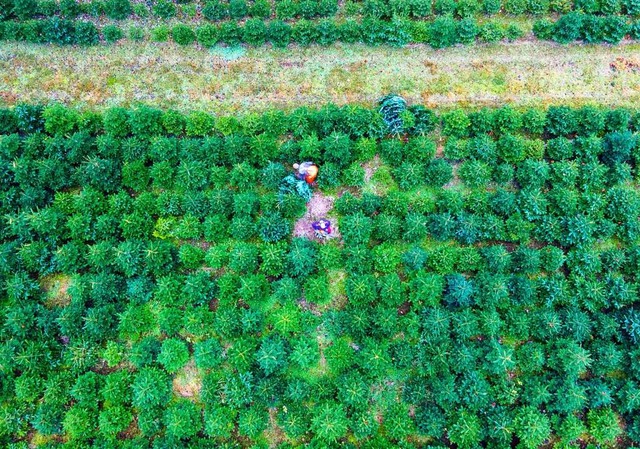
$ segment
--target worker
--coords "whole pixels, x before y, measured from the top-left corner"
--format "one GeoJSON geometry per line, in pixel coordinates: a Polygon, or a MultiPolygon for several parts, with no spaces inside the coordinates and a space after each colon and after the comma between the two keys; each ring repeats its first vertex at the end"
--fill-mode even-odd
{"type": "Polygon", "coordinates": [[[317,178],[318,172],[318,166],[312,162],[307,161],[300,164],[294,163],[293,167],[296,171],[296,177],[301,180],[305,180],[309,184],[313,184],[317,178]]]}
{"type": "Polygon", "coordinates": [[[324,240],[329,238],[332,232],[331,225],[331,221],[324,219],[318,221],[312,222],[312,228],[315,232],[315,236],[319,239],[324,240]]]}

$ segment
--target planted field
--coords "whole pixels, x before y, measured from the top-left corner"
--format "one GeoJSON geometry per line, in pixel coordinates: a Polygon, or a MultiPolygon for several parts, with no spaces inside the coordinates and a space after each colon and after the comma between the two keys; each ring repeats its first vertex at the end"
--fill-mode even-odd
{"type": "Polygon", "coordinates": [[[640,318],[637,277],[640,266],[640,201],[637,184],[639,114],[626,109],[575,108],[453,110],[437,113],[418,105],[407,107],[397,99],[380,110],[348,105],[216,117],[203,112],[180,113],[173,110],[112,108],[99,112],[24,104],[0,111],[1,237],[0,443],[8,447],[85,448],[334,447],[525,448],[631,447],[640,443],[640,318]],[[317,186],[293,179],[292,163],[307,160],[320,164],[317,186]],[[308,224],[323,217],[332,221],[331,239],[318,240],[308,224]]]}
{"type": "Polygon", "coordinates": [[[132,41],[150,40],[156,42],[171,40],[180,45],[189,46],[197,42],[200,49],[222,44],[233,47],[242,44],[258,47],[269,44],[276,48],[286,48],[290,43],[306,46],[313,44],[328,46],[338,42],[349,44],[362,42],[368,45],[387,45],[400,47],[410,43],[425,43],[437,49],[458,44],[489,43],[520,40],[532,32],[536,38],[564,43],[574,42],[619,44],[625,38],[636,39],[640,38],[640,6],[636,0],[578,0],[574,2],[562,0],[461,0],[410,0],[375,0],[339,2],[335,0],[309,1],[276,1],[260,0],[248,2],[241,0],[174,3],[168,0],[149,2],[132,2],[128,0],[87,1],[79,3],[74,0],[0,0],[0,40],[87,46],[103,43],[112,44],[126,38],[132,41]]]}

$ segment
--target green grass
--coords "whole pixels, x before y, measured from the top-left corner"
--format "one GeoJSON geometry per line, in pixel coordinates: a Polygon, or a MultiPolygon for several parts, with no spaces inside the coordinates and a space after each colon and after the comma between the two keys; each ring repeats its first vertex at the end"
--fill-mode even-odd
{"type": "Polygon", "coordinates": [[[441,108],[494,106],[508,104],[526,106],[596,103],[606,106],[631,106],[640,101],[640,44],[623,44],[615,47],[574,45],[566,46],[537,41],[520,41],[512,44],[478,45],[438,50],[419,45],[401,49],[358,45],[285,49],[213,49],[208,51],[192,47],[182,48],[170,43],[160,44],[127,42],[121,45],[86,48],[64,48],[23,44],[6,44],[0,47],[0,104],[11,105],[21,102],[47,102],[54,100],[81,107],[103,108],[114,105],[131,106],[141,103],[180,110],[202,109],[221,114],[303,106],[319,106],[328,102],[370,104],[385,93],[396,92],[404,96],[408,101],[441,108]]]}

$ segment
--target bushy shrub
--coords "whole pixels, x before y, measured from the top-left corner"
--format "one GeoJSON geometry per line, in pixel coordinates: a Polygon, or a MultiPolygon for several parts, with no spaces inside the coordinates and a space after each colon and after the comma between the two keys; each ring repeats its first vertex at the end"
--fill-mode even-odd
{"type": "Polygon", "coordinates": [[[625,36],[629,31],[629,27],[624,19],[618,16],[608,16],[603,18],[602,25],[602,40],[610,44],[618,44],[625,36]]]}
{"type": "Polygon", "coordinates": [[[194,31],[189,26],[182,24],[178,24],[173,27],[171,31],[171,35],[173,40],[178,44],[183,46],[190,45],[194,43],[196,39],[196,35],[194,31]]]}
{"type": "Polygon", "coordinates": [[[549,0],[527,0],[527,12],[534,15],[543,15],[548,13],[550,6],[549,0]]]}
{"type": "Polygon", "coordinates": [[[213,132],[215,121],[211,115],[202,111],[194,111],[187,116],[186,121],[186,135],[190,137],[201,137],[209,135],[213,132]]]}
{"type": "Polygon", "coordinates": [[[553,34],[553,39],[557,42],[564,44],[577,40],[580,36],[581,29],[583,21],[583,15],[573,12],[563,15],[555,24],[553,34]]]}
{"type": "Polygon", "coordinates": [[[534,35],[537,39],[544,40],[549,40],[553,39],[554,34],[555,30],[555,23],[547,19],[542,19],[534,22],[532,31],[534,35]]]}
{"type": "Polygon", "coordinates": [[[605,163],[611,166],[612,165],[622,163],[628,160],[632,150],[636,145],[637,141],[635,136],[628,131],[607,134],[603,140],[603,153],[602,158],[605,163]]]}
{"type": "Polygon", "coordinates": [[[458,39],[461,43],[465,44],[469,44],[474,43],[479,32],[479,29],[476,20],[473,18],[464,18],[457,23],[457,33],[458,39]]]}
{"type": "Polygon", "coordinates": [[[289,223],[281,216],[275,212],[270,212],[261,217],[258,222],[258,226],[261,238],[266,242],[277,242],[289,235],[290,229],[289,223]]]}
{"type": "Polygon", "coordinates": [[[62,433],[62,422],[64,414],[64,409],[61,405],[44,402],[38,406],[34,416],[31,419],[31,423],[37,431],[44,435],[52,435],[62,433]]]}
{"type": "Polygon", "coordinates": [[[362,37],[360,24],[356,20],[352,19],[348,19],[343,22],[338,24],[337,23],[338,31],[338,40],[345,43],[356,43],[361,41],[362,37]]]}
{"type": "Polygon", "coordinates": [[[492,170],[488,164],[478,161],[466,161],[460,166],[459,173],[460,177],[467,186],[471,188],[484,187],[491,179],[492,170]]]}
{"type": "Polygon", "coordinates": [[[436,159],[428,164],[425,177],[429,185],[433,187],[441,187],[451,181],[453,177],[453,170],[451,166],[445,161],[441,159],[436,159]]]}
{"type": "Polygon", "coordinates": [[[588,416],[589,432],[598,444],[607,444],[614,441],[622,431],[618,422],[618,418],[614,411],[610,408],[603,408],[601,409],[594,409],[589,411],[588,416]]]}
{"type": "Polygon", "coordinates": [[[84,45],[88,46],[97,44],[99,41],[99,33],[96,27],[92,22],[79,21],[76,22],[75,35],[75,42],[80,45],[84,45]]]}
{"type": "Polygon", "coordinates": [[[571,108],[564,106],[551,106],[547,111],[545,131],[552,136],[569,136],[575,132],[577,123],[575,113],[571,108]]]}
{"type": "Polygon", "coordinates": [[[306,46],[310,45],[316,41],[317,37],[317,32],[314,23],[309,21],[305,19],[301,19],[295,23],[292,27],[292,40],[298,44],[302,46],[306,46]]]}
{"type": "Polygon", "coordinates": [[[573,143],[568,139],[561,137],[558,138],[547,140],[546,152],[547,156],[551,159],[556,160],[569,159],[573,157],[574,152],[573,143]]]}
{"type": "Polygon", "coordinates": [[[129,38],[133,41],[138,42],[143,41],[146,35],[144,28],[135,26],[130,28],[129,29],[129,38]]]}
{"type": "MultiPolygon", "coordinates": [[[[9,18],[13,12],[13,0],[0,0],[0,21],[3,21],[9,18]]],[[[45,14],[45,16],[51,15],[49,14],[45,14]]],[[[0,33],[0,37],[2,35],[1,31],[0,33]]]]}
{"type": "Polygon", "coordinates": [[[159,136],[163,131],[162,120],[163,116],[163,112],[157,109],[144,106],[133,110],[130,110],[128,116],[129,126],[133,135],[143,138],[149,138],[159,136]]]}
{"type": "Polygon", "coordinates": [[[268,0],[255,0],[251,6],[250,5],[249,14],[253,17],[263,19],[268,19],[271,15],[271,6],[268,0]]]}
{"type": "Polygon", "coordinates": [[[269,23],[268,32],[268,37],[273,46],[277,48],[286,48],[289,43],[291,39],[291,26],[283,21],[276,20],[269,23]]]}
{"type": "Polygon", "coordinates": [[[180,261],[186,269],[196,269],[201,266],[204,260],[205,253],[203,249],[194,246],[188,245],[181,245],[179,252],[179,257],[180,261]]]}
{"type": "Polygon", "coordinates": [[[454,0],[436,0],[433,5],[433,9],[435,14],[440,16],[453,15],[455,11],[456,4],[454,0]]]}
{"type": "Polygon", "coordinates": [[[550,9],[552,12],[556,12],[565,14],[571,12],[574,3],[570,0],[550,0],[550,9]]]}
{"type": "Polygon", "coordinates": [[[106,25],[102,30],[103,36],[106,42],[110,43],[114,43],[123,38],[123,34],[122,30],[118,27],[114,25],[106,25]]]}
{"type": "Polygon", "coordinates": [[[180,370],[187,362],[189,358],[189,351],[187,345],[182,340],[173,338],[175,339],[170,339],[164,340],[161,347],[161,351],[158,356],[158,362],[163,365],[168,372],[174,373],[180,370]]]}
{"type": "Polygon", "coordinates": [[[502,1],[500,0],[484,0],[482,3],[482,10],[484,14],[488,15],[492,15],[497,14],[501,11],[502,7],[502,1]]]}
{"type": "Polygon", "coordinates": [[[618,108],[614,109],[611,109],[606,112],[605,119],[605,127],[607,132],[623,132],[629,130],[629,125],[631,118],[629,111],[623,108],[618,108]]]}
{"type": "Polygon", "coordinates": [[[526,0],[505,0],[503,7],[506,13],[513,15],[521,15],[525,12],[527,8],[527,4],[526,0]]]}
{"type": "Polygon", "coordinates": [[[206,2],[201,12],[204,17],[208,20],[217,21],[223,20],[229,17],[229,12],[227,3],[220,0],[211,0],[206,2]]]}
{"type": "Polygon", "coordinates": [[[601,110],[593,106],[585,106],[576,111],[577,133],[583,136],[596,135],[603,131],[605,123],[605,115],[601,110]]]}
{"type": "MultiPolygon", "coordinates": [[[[49,31],[51,30],[46,28],[50,21],[42,20],[28,20],[21,23],[16,23],[16,27],[20,29],[15,31],[18,33],[15,36],[16,40],[23,40],[30,43],[35,43],[39,44],[47,42],[48,37],[44,35],[45,30],[49,31]]],[[[5,28],[8,39],[14,34],[11,25],[6,24],[5,28]]],[[[0,30],[0,39],[2,36],[2,30],[0,30]]],[[[73,35],[71,42],[73,41],[73,35]]]]}
{"type": "Polygon", "coordinates": [[[115,20],[121,20],[127,18],[132,12],[132,8],[130,0],[106,0],[105,7],[106,13],[109,18],[115,20]]]}
{"type": "Polygon", "coordinates": [[[480,28],[479,37],[482,41],[486,42],[491,43],[497,42],[505,38],[505,30],[501,24],[497,22],[486,22],[480,28]]]}
{"type": "Polygon", "coordinates": [[[152,28],[151,33],[151,40],[154,42],[164,42],[168,41],[169,35],[171,30],[168,26],[164,25],[160,25],[160,26],[152,28]]]}
{"type": "Polygon", "coordinates": [[[247,4],[245,0],[229,0],[229,13],[231,18],[236,20],[241,19],[248,15],[248,8],[247,4]]]}
{"type": "Polygon", "coordinates": [[[451,138],[447,140],[444,149],[443,154],[446,159],[452,161],[461,161],[469,156],[469,146],[466,141],[462,139],[451,138]]]}
{"type": "Polygon", "coordinates": [[[107,408],[100,412],[98,419],[98,426],[101,434],[108,438],[112,437],[127,429],[131,422],[133,416],[129,410],[121,405],[107,408]]]}
{"type": "Polygon", "coordinates": [[[73,440],[88,440],[94,436],[96,427],[96,414],[95,410],[77,405],[73,405],[66,413],[63,422],[63,428],[66,434],[73,440]]]}
{"type": "Polygon", "coordinates": [[[45,21],[42,31],[44,36],[44,41],[60,45],[70,45],[74,43],[75,35],[75,25],[73,21],[57,18],[57,16],[45,21]]]}
{"type": "Polygon", "coordinates": [[[497,145],[497,153],[500,158],[507,162],[513,163],[523,161],[526,156],[524,142],[523,138],[514,135],[506,134],[499,138],[497,145]]]}
{"type": "Polygon", "coordinates": [[[480,10],[483,2],[476,0],[463,0],[457,2],[456,7],[456,14],[462,18],[471,18],[475,16],[480,10]]]}
{"type": "MultiPolygon", "coordinates": [[[[137,18],[148,18],[150,15],[150,11],[149,6],[145,3],[135,3],[132,5],[133,13],[137,18]]],[[[101,15],[100,11],[93,8],[93,3],[88,7],[94,9],[94,13],[97,17],[101,15]]]]}
{"type": "Polygon", "coordinates": [[[218,30],[215,26],[211,25],[203,25],[196,30],[197,40],[200,45],[206,48],[214,46],[218,42],[219,38],[218,30]]]}
{"type": "Polygon", "coordinates": [[[598,1],[594,0],[574,0],[574,10],[580,12],[589,14],[593,14],[599,12],[600,6],[598,1]]]}
{"type": "Polygon", "coordinates": [[[163,417],[163,423],[165,423],[167,435],[178,440],[193,437],[202,430],[202,417],[201,412],[197,405],[190,401],[185,399],[181,399],[170,405],[165,411],[163,417]]]}
{"type": "Polygon", "coordinates": [[[75,19],[79,15],[81,11],[80,6],[75,0],[60,0],[60,11],[63,17],[69,19],[75,19]]]}
{"type": "Polygon", "coordinates": [[[174,3],[170,1],[166,0],[158,0],[152,8],[153,14],[163,19],[170,19],[176,16],[176,7],[174,3]]]}
{"type": "Polygon", "coordinates": [[[445,135],[456,138],[468,137],[470,125],[471,124],[468,116],[462,109],[458,109],[451,112],[446,113],[442,115],[442,131],[445,135]]]}
{"type": "Polygon", "coordinates": [[[15,111],[12,109],[8,109],[2,108],[0,111],[0,135],[5,134],[12,134],[18,132],[18,120],[15,111]]]}
{"type": "Polygon", "coordinates": [[[514,420],[514,427],[523,447],[532,449],[538,447],[547,440],[551,432],[551,428],[549,420],[547,416],[543,414],[533,407],[523,407],[518,412],[514,420]]]}
{"type": "Polygon", "coordinates": [[[330,45],[336,42],[339,36],[337,27],[334,21],[330,19],[326,19],[319,21],[316,27],[317,36],[317,40],[318,44],[326,46],[330,45]]]}
{"type": "Polygon", "coordinates": [[[460,447],[469,448],[477,445],[481,437],[481,425],[479,419],[476,414],[466,410],[456,413],[448,428],[448,437],[450,441],[456,444],[460,447]]]}
{"type": "Polygon", "coordinates": [[[505,31],[505,35],[506,39],[510,41],[514,41],[524,37],[525,33],[524,29],[519,26],[520,25],[514,24],[509,24],[506,29],[505,31]]]}
{"type": "Polygon", "coordinates": [[[22,21],[27,20],[33,17],[37,9],[37,4],[36,0],[13,0],[12,4],[13,4],[11,11],[18,19],[22,21]]]}
{"type": "Polygon", "coordinates": [[[165,405],[169,400],[171,396],[171,378],[165,373],[157,368],[142,368],[135,377],[132,386],[132,402],[134,406],[141,410],[165,405]]]}
{"type": "Polygon", "coordinates": [[[348,215],[343,218],[341,222],[340,228],[344,239],[347,244],[359,244],[368,243],[372,229],[372,220],[361,213],[356,214],[348,215]]]}
{"type": "Polygon", "coordinates": [[[242,30],[236,22],[223,22],[220,26],[219,31],[219,35],[220,41],[225,43],[230,46],[238,45],[241,41],[242,35],[242,30]]]}
{"type": "Polygon", "coordinates": [[[623,7],[626,14],[637,17],[640,13],[640,3],[636,0],[627,0],[623,2],[623,7]]]}
{"type": "Polygon", "coordinates": [[[447,16],[445,17],[437,17],[431,24],[429,30],[429,36],[428,43],[434,48],[438,49],[453,46],[458,40],[456,21],[451,17],[447,16]]]}
{"type": "Polygon", "coordinates": [[[592,43],[601,42],[603,38],[603,18],[598,16],[592,15],[586,15],[582,20],[580,36],[582,40],[586,43],[592,43]]]}
{"type": "Polygon", "coordinates": [[[599,3],[600,7],[598,11],[604,15],[615,15],[620,14],[622,5],[620,0],[601,0],[599,3]]]}
{"type": "Polygon", "coordinates": [[[68,135],[74,131],[78,125],[79,119],[79,115],[74,109],[68,108],[58,103],[56,103],[44,109],[42,116],[45,122],[44,127],[46,132],[52,135],[68,135]]]}

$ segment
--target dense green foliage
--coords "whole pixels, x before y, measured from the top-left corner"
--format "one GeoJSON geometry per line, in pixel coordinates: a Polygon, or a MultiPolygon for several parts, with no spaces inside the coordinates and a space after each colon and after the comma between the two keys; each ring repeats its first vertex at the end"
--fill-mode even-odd
{"type": "Polygon", "coordinates": [[[388,21],[396,19],[424,20],[439,16],[450,16],[462,19],[473,17],[490,17],[499,14],[509,17],[526,15],[540,16],[573,12],[605,16],[610,15],[640,16],[640,6],[635,0],[578,0],[571,2],[540,0],[437,0],[433,2],[425,0],[370,0],[354,2],[339,2],[335,0],[316,0],[312,1],[278,0],[271,2],[267,0],[200,0],[188,2],[177,0],[159,0],[143,4],[129,0],[92,0],[85,2],[74,0],[63,0],[59,2],[48,0],[2,0],[0,20],[16,19],[23,20],[36,17],[47,17],[55,15],[71,19],[83,14],[99,17],[104,15],[111,19],[119,20],[131,17],[144,18],[155,16],[161,19],[171,19],[178,14],[185,18],[192,18],[199,9],[205,20],[217,22],[227,20],[240,21],[252,18],[289,21],[318,19],[334,17],[359,17],[388,21]]]}
{"type": "MultiPolygon", "coordinates": [[[[443,15],[427,21],[402,19],[384,20],[375,18],[304,20],[289,23],[278,19],[265,21],[261,18],[250,18],[243,22],[227,21],[215,24],[206,23],[195,27],[189,24],[179,23],[170,27],[164,24],[151,28],[147,34],[141,27],[129,27],[129,38],[135,41],[143,40],[148,33],[152,41],[165,42],[170,38],[179,45],[191,45],[196,41],[203,49],[218,45],[235,46],[241,44],[252,46],[271,45],[276,48],[284,48],[291,43],[302,46],[317,45],[327,46],[339,41],[345,43],[363,42],[368,45],[386,45],[401,47],[411,43],[424,43],[436,49],[449,47],[459,44],[467,45],[477,42],[493,43],[500,41],[513,41],[525,37],[525,31],[518,22],[470,17],[456,18],[451,15],[443,15]]],[[[547,18],[537,20],[533,26],[533,35],[540,40],[552,40],[564,44],[575,41],[616,44],[625,38],[640,39],[640,22],[618,15],[601,15],[572,12],[560,16],[558,20],[552,21],[547,18]]],[[[20,21],[0,21],[0,41],[23,41],[33,43],[52,43],[60,45],[94,45],[99,43],[99,32],[94,23],[67,15],[39,18],[20,21]]],[[[112,43],[124,37],[124,32],[117,24],[111,23],[103,26],[100,31],[106,43],[112,43]]],[[[162,17],[169,17],[175,14],[173,3],[164,0],[153,7],[162,17]]]]}
{"type": "Polygon", "coordinates": [[[629,446],[640,444],[640,316],[637,273],[640,268],[640,195],[638,191],[638,113],[622,109],[551,107],[546,110],[456,110],[441,114],[388,97],[375,109],[351,106],[222,117],[149,108],[112,108],[103,113],[25,104],[0,111],[0,446],[14,448],[32,444],[48,448],[370,447],[555,448],[629,446]],[[307,202],[288,182],[292,162],[311,159],[320,165],[317,191],[336,200],[328,214],[341,234],[325,243],[292,234],[307,202]],[[373,158],[378,169],[365,176],[373,158]]]}
{"type": "Polygon", "coordinates": [[[240,44],[255,46],[269,44],[277,48],[283,48],[292,43],[304,46],[315,44],[327,46],[339,41],[346,43],[362,42],[368,45],[404,46],[409,43],[425,43],[436,49],[479,42],[513,41],[525,37],[525,30],[516,18],[524,15],[538,19],[533,25],[533,36],[562,43],[575,42],[616,44],[626,37],[640,39],[640,0],[577,0],[572,2],[559,0],[373,0],[338,2],[334,0],[200,0],[185,4],[177,0],[159,0],[141,3],[128,0],[93,0],[89,2],[41,0],[0,0],[0,40],[67,45],[92,45],[99,42],[94,23],[104,24],[100,30],[104,42],[113,43],[126,34],[133,40],[143,40],[148,33],[152,41],[163,42],[171,37],[178,45],[190,45],[197,41],[200,46],[208,48],[218,44],[233,46],[240,44]],[[151,26],[150,15],[163,21],[174,20],[171,25],[164,23],[147,30],[134,26],[119,35],[118,21],[129,18],[140,20],[144,26],[151,26]],[[194,19],[198,19],[198,25],[193,26],[194,19]]]}

